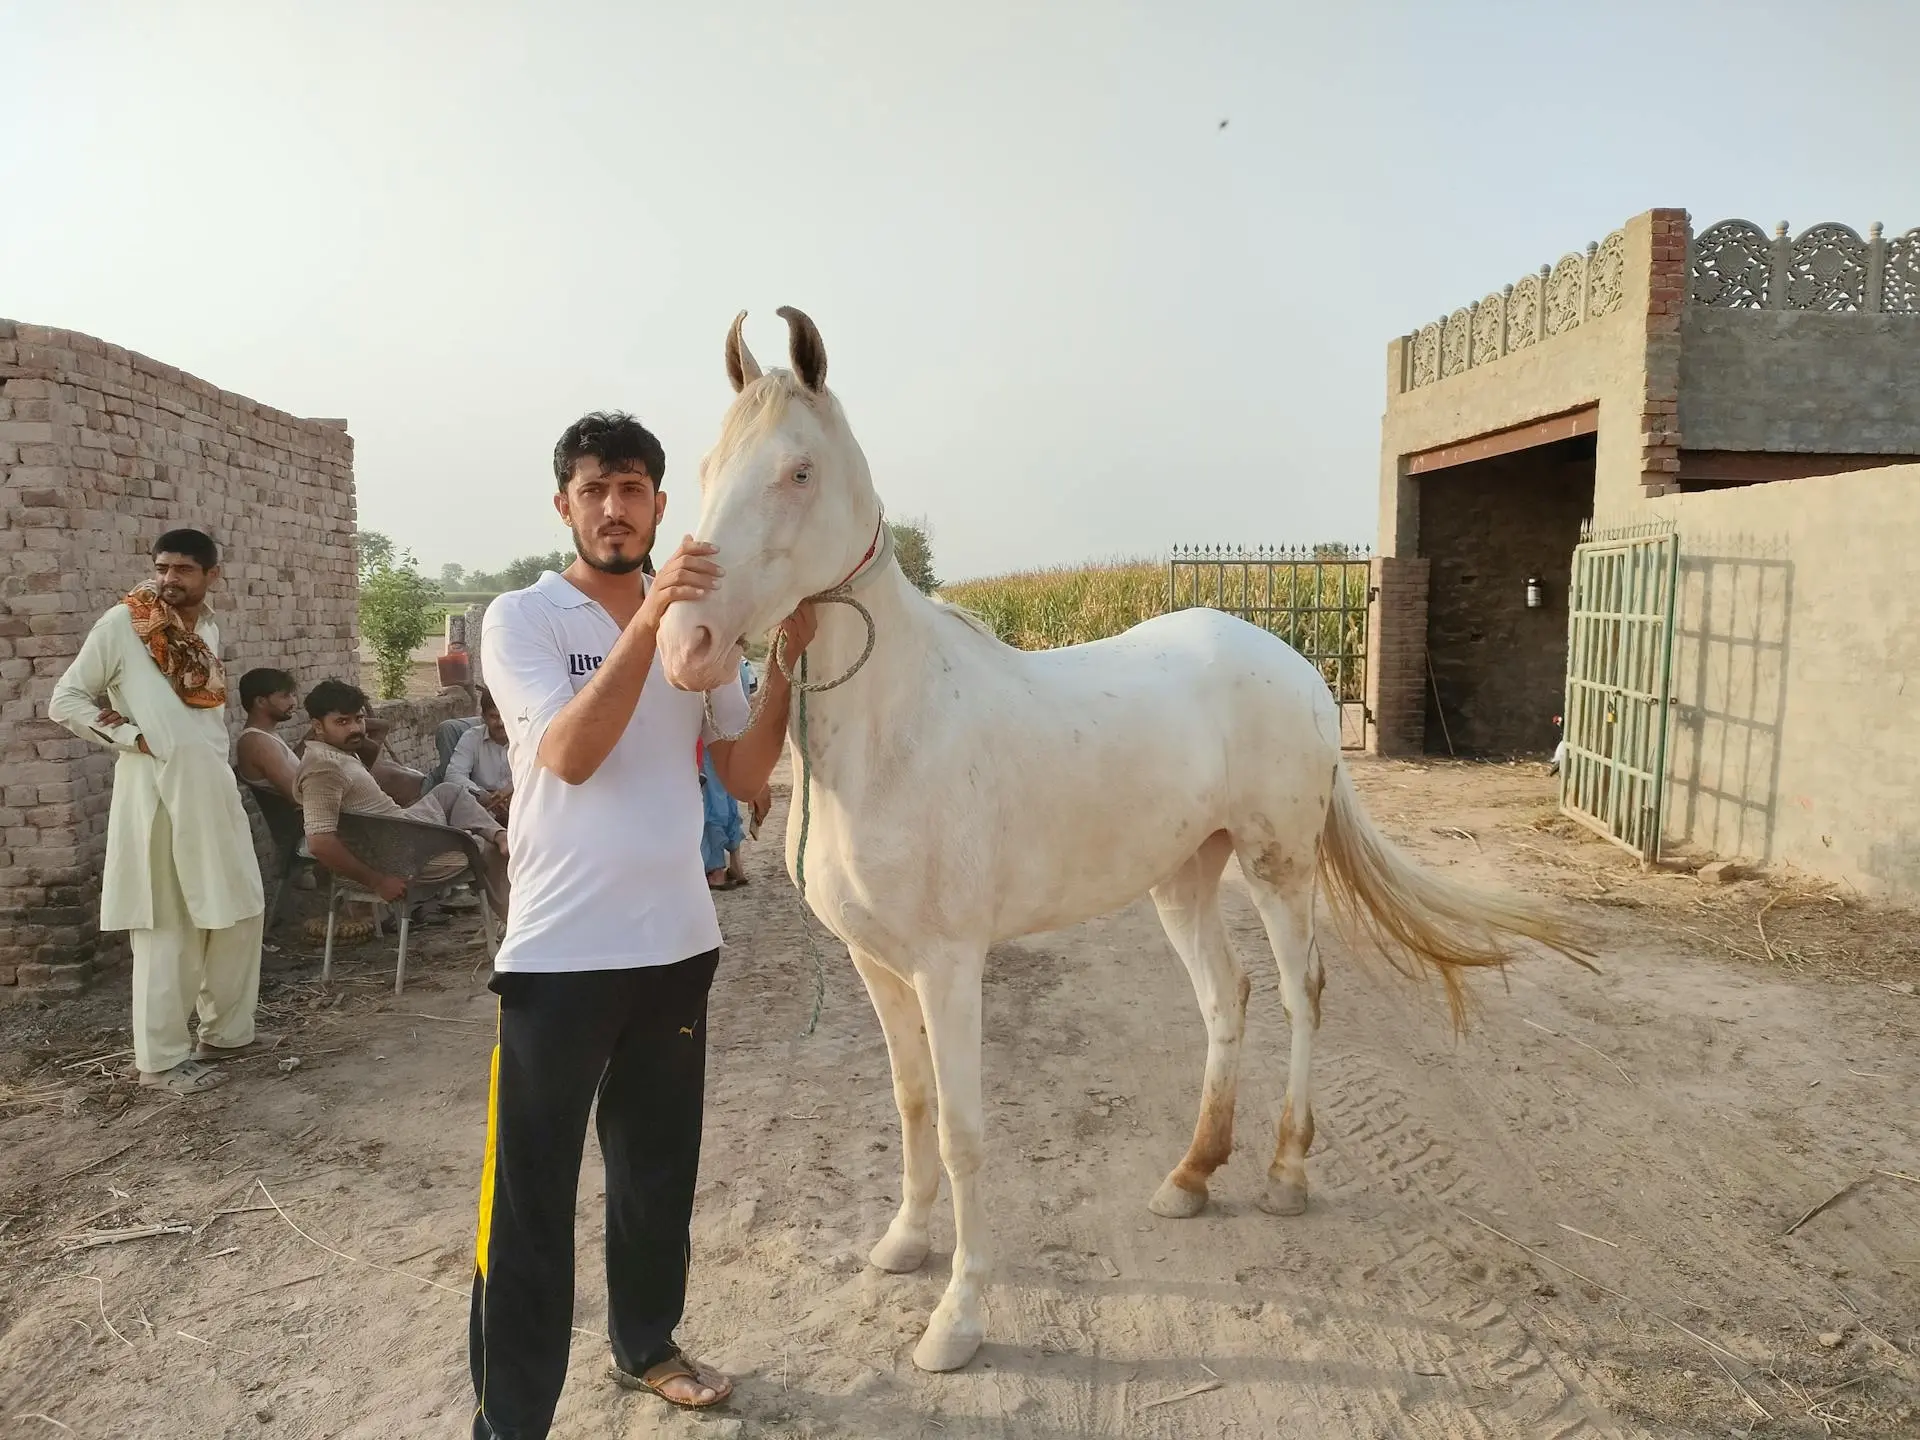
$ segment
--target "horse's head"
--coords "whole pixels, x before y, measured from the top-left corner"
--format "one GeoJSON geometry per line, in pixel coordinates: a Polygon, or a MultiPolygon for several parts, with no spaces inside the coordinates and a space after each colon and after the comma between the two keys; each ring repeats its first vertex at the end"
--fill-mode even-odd
{"type": "Polygon", "coordinates": [[[745,312],[735,318],[726,342],[726,368],[737,397],[726,414],[719,439],[701,463],[702,507],[694,538],[715,545],[724,576],[712,594],[671,606],[662,622],[657,646],[669,681],[683,690],[713,689],[737,677],[740,646],[748,637],[770,631],[807,596],[832,588],[860,566],[875,540],[879,509],[866,461],[837,401],[826,387],[825,347],[811,319],[785,306],[778,312],[789,324],[791,369],[762,372],[740,335],[745,312]]]}

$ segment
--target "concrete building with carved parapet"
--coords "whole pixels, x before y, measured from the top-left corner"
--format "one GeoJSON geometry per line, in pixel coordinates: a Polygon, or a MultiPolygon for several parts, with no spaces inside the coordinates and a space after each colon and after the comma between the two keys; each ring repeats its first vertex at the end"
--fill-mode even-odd
{"type": "Polygon", "coordinates": [[[1389,343],[1369,657],[1369,747],[1382,753],[1543,754],[1555,743],[1554,716],[1567,715],[1569,811],[1646,854],[1672,843],[1761,862],[1785,861],[1887,893],[1920,894],[1920,621],[1908,575],[1920,525],[1920,235],[1821,223],[1796,234],[1731,220],[1694,231],[1685,210],[1660,209],[1389,343]]]}

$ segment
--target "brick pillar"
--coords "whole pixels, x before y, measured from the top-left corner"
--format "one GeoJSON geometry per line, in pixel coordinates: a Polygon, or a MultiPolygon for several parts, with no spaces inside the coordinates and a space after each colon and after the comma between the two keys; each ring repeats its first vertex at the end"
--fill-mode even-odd
{"type": "Polygon", "coordinates": [[[1680,439],[1678,409],[1682,316],[1689,286],[1688,259],[1691,220],[1684,209],[1657,209],[1651,212],[1651,250],[1646,358],[1647,371],[1642,420],[1642,484],[1648,496],[1667,494],[1678,490],[1680,439]]]}
{"type": "Polygon", "coordinates": [[[482,668],[482,645],[484,618],[487,607],[485,603],[468,604],[465,608],[466,642],[470,660],[470,673],[473,684],[476,688],[486,684],[482,668]]]}
{"type": "Polygon", "coordinates": [[[1388,756],[1424,753],[1427,611],[1430,562],[1426,558],[1381,556],[1372,560],[1368,631],[1367,705],[1370,717],[1366,747],[1368,753],[1388,756]]]}

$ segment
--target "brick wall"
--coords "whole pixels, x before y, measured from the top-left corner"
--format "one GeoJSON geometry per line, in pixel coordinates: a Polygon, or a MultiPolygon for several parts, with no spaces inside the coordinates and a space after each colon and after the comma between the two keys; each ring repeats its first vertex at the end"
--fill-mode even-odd
{"type": "Polygon", "coordinates": [[[1431,559],[1425,636],[1433,677],[1424,701],[1426,752],[1481,756],[1548,753],[1554,744],[1552,718],[1563,707],[1568,626],[1567,590],[1581,522],[1591,514],[1594,497],[1594,441],[1583,437],[1421,474],[1419,550],[1431,559]],[[1543,581],[1543,608],[1526,608],[1526,583],[1530,576],[1543,581]]]}
{"type": "Polygon", "coordinates": [[[1656,209],[1650,212],[1651,234],[1648,313],[1646,320],[1646,390],[1642,407],[1641,444],[1642,485],[1649,497],[1673,493],[1679,489],[1680,450],[1679,397],[1682,345],[1681,330],[1688,288],[1689,215],[1684,209],[1656,209]]]}
{"type": "Polygon", "coordinates": [[[1382,556],[1372,560],[1368,632],[1367,708],[1371,717],[1366,748],[1371,753],[1390,756],[1422,753],[1423,748],[1426,682],[1424,663],[1430,562],[1424,558],[1382,556]]]}
{"type": "Polygon", "coordinates": [[[95,618],[147,574],[151,542],[168,527],[191,524],[212,534],[223,550],[222,580],[212,598],[234,692],[228,719],[238,730],[238,675],[258,664],[289,670],[302,680],[357,673],[353,444],[343,421],[300,419],[227,392],[160,362],[76,333],[0,320],[0,997],[25,987],[75,988],[90,979],[98,947],[97,912],[113,759],[45,720],[48,695],[95,618]]]}

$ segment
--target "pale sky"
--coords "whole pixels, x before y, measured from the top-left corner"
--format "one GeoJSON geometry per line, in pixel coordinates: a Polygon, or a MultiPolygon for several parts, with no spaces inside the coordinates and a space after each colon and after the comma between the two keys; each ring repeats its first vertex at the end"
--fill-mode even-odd
{"type": "Polygon", "coordinates": [[[741,307],[762,363],[785,361],[781,303],[805,308],[821,327],[839,392],[892,515],[928,517],[943,579],[1163,550],[1174,542],[1372,540],[1387,341],[1663,204],[1688,207],[1695,218],[1920,226],[1920,105],[1909,67],[1920,48],[1920,7],[1900,0],[1348,3],[767,3],[291,4],[0,0],[0,316],[91,332],[293,413],[350,418],[362,525],[387,531],[434,572],[444,560],[488,568],[565,542],[549,503],[552,442],[586,408],[631,408],[667,447],[670,539],[695,520],[695,469],[730,395],[720,360],[726,326],[741,307]]]}

